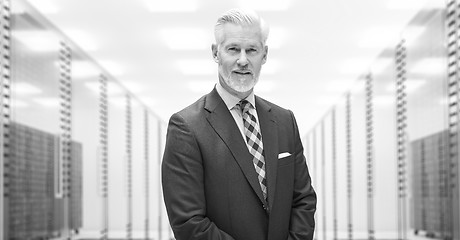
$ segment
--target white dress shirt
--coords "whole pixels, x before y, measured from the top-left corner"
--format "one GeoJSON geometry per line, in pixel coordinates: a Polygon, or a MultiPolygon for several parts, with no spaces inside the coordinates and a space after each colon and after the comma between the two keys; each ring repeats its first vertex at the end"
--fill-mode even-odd
{"type": "MultiPolygon", "coordinates": [[[[246,142],[246,139],[244,131],[244,125],[242,115],[242,113],[240,109],[237,105],[242,99],[239,98],[231,94],[221,86],[220,81],[216,84],[216,89],[218,93],[223,100],[233,117],[238,127],[245,142],[246,142]]],[[[258,124],[256,125],[259,125],[259,121],[257,113],[255,106],[255,96],[253,90],[247,98],[246,96],[246,100],[251,103],[252,107],[249,110],[251,114],[255,116],[256,119],[258,124]]],[[[260,133],[260,128],[259,131],[260,133]]]]}

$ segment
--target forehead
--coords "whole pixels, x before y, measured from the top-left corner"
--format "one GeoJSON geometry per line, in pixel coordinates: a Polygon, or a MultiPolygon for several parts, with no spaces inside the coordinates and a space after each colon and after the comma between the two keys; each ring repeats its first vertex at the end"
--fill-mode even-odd
{"type": "Polygon", "coordinates": [[[262,46],[262,35],[261,30],[259,26],[254,24],[245,26],[243,26],[231,23],[226,23],[223,27],[223,45],[234,44],[241,44],[258,45],[262,46]]]}

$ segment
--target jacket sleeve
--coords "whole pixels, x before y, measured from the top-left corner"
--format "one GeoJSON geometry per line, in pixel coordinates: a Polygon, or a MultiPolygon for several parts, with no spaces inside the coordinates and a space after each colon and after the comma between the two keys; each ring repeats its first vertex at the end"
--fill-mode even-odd
{"type": "Polygon", "coordinates": [[[290,112],[293,120],[295,151],[295,174],[294,191],[293,195],[288,240],[309,240],[313,239],[315,224],[314,216],[316,209],[316,205],[317,199],[316,194],[311,184],[311,180],[305,158],[301,141],[299,135],[298,127],[296,121],[292,112],[290,112]]]}
{"type": "Polygon", "coordinates": [[[206,202],[204,188],[204,183],[202,158],[198,144],[193,133],[190,129],[183,117],[176,113],[171,118],[169,123],[164,154],[162,164],[162,183],[164,199],[170,223],[176,239],[181,240],[207,239],[210,240],[234,240],[231,236],[219,229],[206,215],[206,202]]]}

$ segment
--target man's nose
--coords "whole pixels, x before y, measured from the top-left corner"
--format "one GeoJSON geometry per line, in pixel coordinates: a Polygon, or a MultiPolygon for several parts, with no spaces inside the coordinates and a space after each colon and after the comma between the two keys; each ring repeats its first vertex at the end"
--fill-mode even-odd
{"type": "Polygon", "coordinates": [[[241,53],[237,61],[238,66],[244,66],[248,65],[248,61],[245,51],[241,51],[241,53]]]}

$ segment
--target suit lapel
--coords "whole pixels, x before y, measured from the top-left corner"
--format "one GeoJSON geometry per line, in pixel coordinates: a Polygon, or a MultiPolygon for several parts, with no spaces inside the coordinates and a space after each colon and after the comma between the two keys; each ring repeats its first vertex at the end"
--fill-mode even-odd
{"type": "Polygon", "coordinates": [[[278,128],[275,117],[271,111],[271,107],[267,103],[260,99],[261,98],[256,97],[256,106],[262,137],[264,148],[264,156],[266,164],[267,189],[268,195],[268,199],[270,210],[273,205],[275,190],[277,173],[278,155],[278,128]]]}
{"type": "Polygon", "coordinates": [[[250,154],[238,128],[231,114],[215,89],[206,96],[205,108],[209,113],[207,120],[222,140],[230,150],[234,158],[237,162],[249,183],[261,201],[265,204],[265,202],[252,161],[252,155],[250,154]]]}

